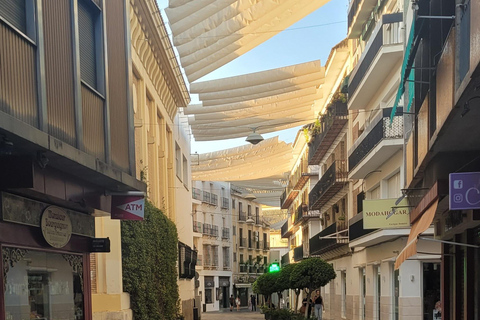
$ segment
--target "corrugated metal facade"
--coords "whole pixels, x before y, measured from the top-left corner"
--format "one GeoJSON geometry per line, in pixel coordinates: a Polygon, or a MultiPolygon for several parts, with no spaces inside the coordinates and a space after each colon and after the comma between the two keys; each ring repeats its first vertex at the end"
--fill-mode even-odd
{"type": "Polygon", "coordinates": [[[104,120],[104,100],[97,94],[84,85],[82,85],[82,107],[83,135],[83,139],[85,152],[93,155],[100,160],[105,161],[105,157],[104,120]]]}
{"type": "Polygon", "coordinates": [[[36,77],[36,47],[32,43],[25,39],[0,21],[0,110],[9,114],[33,126],[38,127],[38,107],[36,77]]]}
{"type": "Polygon", "coordinates": [[[70,1],[43,1],[44,20],[45,58],[46,91],[49,129],[49,134],[74,146],[75,144],[74,93],[73,70],[73,61],[71,25],[71,16],[70,1]]]}
{"type": "Polygon", "coordinates": [[[126,58],[125,30],[124,11],[124,1],[105,1],[108,55],[109,101],[111,140],[111,153],[112,165],[116,166],[127,171],[129,170],[128,125],[127,114],[127,99],[126,58]]]}

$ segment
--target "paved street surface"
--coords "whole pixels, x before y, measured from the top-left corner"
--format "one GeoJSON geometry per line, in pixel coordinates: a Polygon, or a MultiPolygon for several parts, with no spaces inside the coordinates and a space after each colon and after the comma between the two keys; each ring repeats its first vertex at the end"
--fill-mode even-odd
{"type": "Polygon", "coordinates": [[[254,319],[264,319],[264,315],[259,312],[253,312],[249,310],[245,307],[240,309],[240,311],[236,311],[236,309],[232,312],[228,309],[224,309],[220,311],[212,312],[208,312],[202,313],[201,318],[203,320],[225,320],[254,319]]]}
{"type": "MultiPolygon", "coordinates": [[[[250,311],[247,307],[239,309],[241,311],[236,311],[230,312],[229,309],[222,309],[221,311],[209,312],[202,313],[201,320],[238,320],[243,319],[241,320],[248,319],[257,320],[264,319],[264,315],[259,312],[260,311],[254,312],[250,311]]],[[[324,315],[323,320],[330,320],[330,318],[326,318],[324,315]]],[[[310,318],[313,320],[315,318],[310,318]]]]}

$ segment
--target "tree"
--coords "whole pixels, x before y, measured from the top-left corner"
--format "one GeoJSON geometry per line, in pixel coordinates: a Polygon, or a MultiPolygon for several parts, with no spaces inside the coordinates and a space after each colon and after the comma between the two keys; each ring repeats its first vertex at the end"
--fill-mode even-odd
{"type": "MultiPolygon", "coordinates": [[[[291,277],[292,270],[296,267],[296,264],[289,264],[287,265],[282,267],[278,275],[276,288],[279,300],[280,302],[280,296],[282,291],[287,290],[292,288],[291,277]]],[[[279,306],[280,308],[280,303],[279,306]]]]}
{"type": "Polygon", "coordinates": [[[280,273],[265,273],[257,278],[252,287],[254,293],[262,294],[263,295],[268,297],[269,304],[271,307],[271,295],[277,291],[277,284],[278,274],[280,273]]]}
{"type": "MultiPolygon", "coordinates": [[[[332,266],[320,258],[308,258],[303,260],[292,270],[291,277],[291,281],[292,287],[302,289],[307,289],[307,301],[310,301],[311,293],[316,289],[324,286],[332,280],[336,278],[336,274],[332,266]]],[[[305,317],[308,315],[308,308],[306,308],[305,317]]]]}

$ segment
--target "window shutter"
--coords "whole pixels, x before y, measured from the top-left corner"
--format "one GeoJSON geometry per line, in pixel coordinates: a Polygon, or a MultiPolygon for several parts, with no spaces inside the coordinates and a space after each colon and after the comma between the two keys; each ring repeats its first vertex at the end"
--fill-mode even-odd
{"type": "Polygon", "coordinates": [[[95,22],[93,10],[83,1],[78,1],[78,16],[79,38],[80,64],[81,74],[81,79],[94,88],[97,89],[96,68],[96,57],[95,34],[95,22]]]}
{"type": "Polygon", "coordinates": [[[21,31],[21,32],[26,33],[26,13],[25,0],[0,0],[0,15],[4,18],[15,27],[21,31]]]}

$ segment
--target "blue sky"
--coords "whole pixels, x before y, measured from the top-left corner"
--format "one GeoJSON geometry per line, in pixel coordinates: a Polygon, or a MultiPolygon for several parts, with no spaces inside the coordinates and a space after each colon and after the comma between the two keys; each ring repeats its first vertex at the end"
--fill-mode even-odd
{"type": "MultiPolygon", "coordinates": [[[[323,66],[332,47],[345,38],[347,33],[347,18],[348,0],[332,0],[324,6],[282,32],[233,61],[200,79],[200,81],[215,79],[271,69],[320,59],[323,66]]],[[[233,147],[245,144],[245,138],[205,142],[196,142],[192,140],[192,152],[204,153],[233,147]]],[[[279,135],[281,140],[288,142],[293,142],[299,128],[290,129],[263,135],[265,139],[279,135]]],[[[157,0],[160,8],[162,9],[168,6],[168,0],[157,0]]],[[[198,100],[196,97],[192,97],[193,101],[198,100]]],[[[166,17],[163,11],[162,16],[166,17]]]]}

